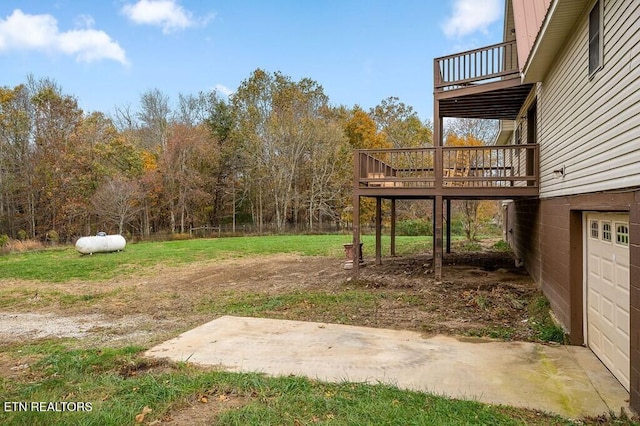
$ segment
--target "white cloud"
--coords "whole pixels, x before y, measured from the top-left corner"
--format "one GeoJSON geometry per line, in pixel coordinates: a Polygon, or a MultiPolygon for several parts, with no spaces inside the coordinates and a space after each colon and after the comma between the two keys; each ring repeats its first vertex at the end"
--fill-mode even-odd
{"type": "Polygon", "coordinates": [[[502,10],[502,0],[455,0],[452,16],[447,19],[442,26],[443,32],[449,37],[461,37],[479,31],[486,32],[489,25],[500,19],[502,10]]]}
{"type": "MultiPolygon", "coordinates": [[[[124,49],[107,34],[103,31],[95,30],[90,28],[60,32],[55,18],[49,14],[35,15],[26,14],[17,8],[12,14],[5,19],[0,19],[0,53],[12,50],[28,50],[53,51],[75,56],[77,61],[90,62],[106,59],[114,60],[128,66],[124,49]]],[[[87,24],[92,23],[86,16],[81,19],[87,24]]]]}
{"type": "Polygon", "coordinates": [[[215,90],[220,93],[228,97],[229,96],[233,93],[234,93],[233,90],[221,84],[216,84],[215,86],[215,90]]]}
{"type": "Polygon", "coordinates": [[[195,18],[191,12],[185,9],[174,0],[140,0],[133,4],[127,4],[122,7],[122,13],[132,21],[137,24],[142,24],[160,26],[165,34],[195,26],[204,25],[214,16],[210,16],[203,18],[195,18]]]}

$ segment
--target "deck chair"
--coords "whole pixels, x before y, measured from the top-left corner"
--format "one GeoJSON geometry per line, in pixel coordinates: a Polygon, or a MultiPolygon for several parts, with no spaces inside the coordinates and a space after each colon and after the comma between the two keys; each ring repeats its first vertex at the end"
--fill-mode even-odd
{"type": "MultiPolygon", "coordinates": [[[[469,176],[471,166],[470,165],[470,150],[461,149],[456,151],[455,160],[454,158],[453,164],[450,164],[450,168],[445,170],[444,177],[455,178],[465,178],[469,176]]],[[[446,182],[446,186],[467,186],[468,182],[454,180],[455,181],[446,182]]]]}

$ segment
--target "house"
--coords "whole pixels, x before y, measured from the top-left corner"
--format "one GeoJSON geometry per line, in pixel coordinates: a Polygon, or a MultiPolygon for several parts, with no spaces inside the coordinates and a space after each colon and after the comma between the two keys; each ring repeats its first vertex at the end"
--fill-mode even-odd
{"type": "Polygon", "coordinates": [[[587,345],[630,393],[630,407],[640,413],[640,0],[506,0],[503,43],[434,59],[434,147],[399,150],[362,150],[354,152],[354,242],[359,242],[359,213],[361,197],[376,198],[376,262],[380,262],[381,201],[391,199],[392,248],[394,252],[395,199],[432,199],[434,203],[434,263],[436,278],[441,280],[444,245],[443,222],[451,199],[509,199],[504,204],[506,240],[550,301],[553,311],[574,345],[587,345]],[[477,147],[443,147],[442,123],[444,117],[461,117],[499,119],[502,127],[495,146],[477,147]]]}

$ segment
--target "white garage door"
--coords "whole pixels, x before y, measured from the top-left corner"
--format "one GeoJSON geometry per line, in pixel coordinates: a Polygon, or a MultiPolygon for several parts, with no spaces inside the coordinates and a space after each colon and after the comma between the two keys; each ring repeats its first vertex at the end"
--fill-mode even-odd
{"type": "Polygon", "coordinates": [[[629,317],[630,302],[629,291],[629,215],[617,214],[589,213],[587,217],[586,241],[587,269],[586,313],[587,319],[587,343],[591,349],[617,378],[627,390],[629,390],[630,356],[629,317]]]}

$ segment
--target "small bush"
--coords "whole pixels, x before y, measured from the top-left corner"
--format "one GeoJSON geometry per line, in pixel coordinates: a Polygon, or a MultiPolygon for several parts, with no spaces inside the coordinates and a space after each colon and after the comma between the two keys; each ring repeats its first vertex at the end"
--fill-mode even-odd
{"type": "Polygon", "coordinates": [[[18,231],[18,238],[20,241],[24,241],[27,240],[28,236],[27,232],[24,230],[22,229],[18,231]]]}
{"type": "Polygon", "coordinates": [[[0,248],[1,248],[5,247],[8,243],[9,242],[9,238],[6,234],[2,234],[1,236],[0,234],[0,248]]]}
{"type": "Polygon", "coordinates": [[[58,243],[59,241],[59,235],[56,230],[51,230],[47,232],[46,237],[47,241],[54,245],[58,243]]]}
{"type": "Polygon", "coordinates": [[[493,249],[500,252],[509,252],[512,250],[511,249],[508,243],[503,240],[501,240],[492,245],[492,249],[493,249]]]}
{"type": "Polygon", "coordinates": [[[404,220],[397,223],[396,229],[398,235],[409,236],[420,236],[431,235],[433,234],[432,223],[429,221],[422,219],[417,219],[413,220],[404,220]]]}

